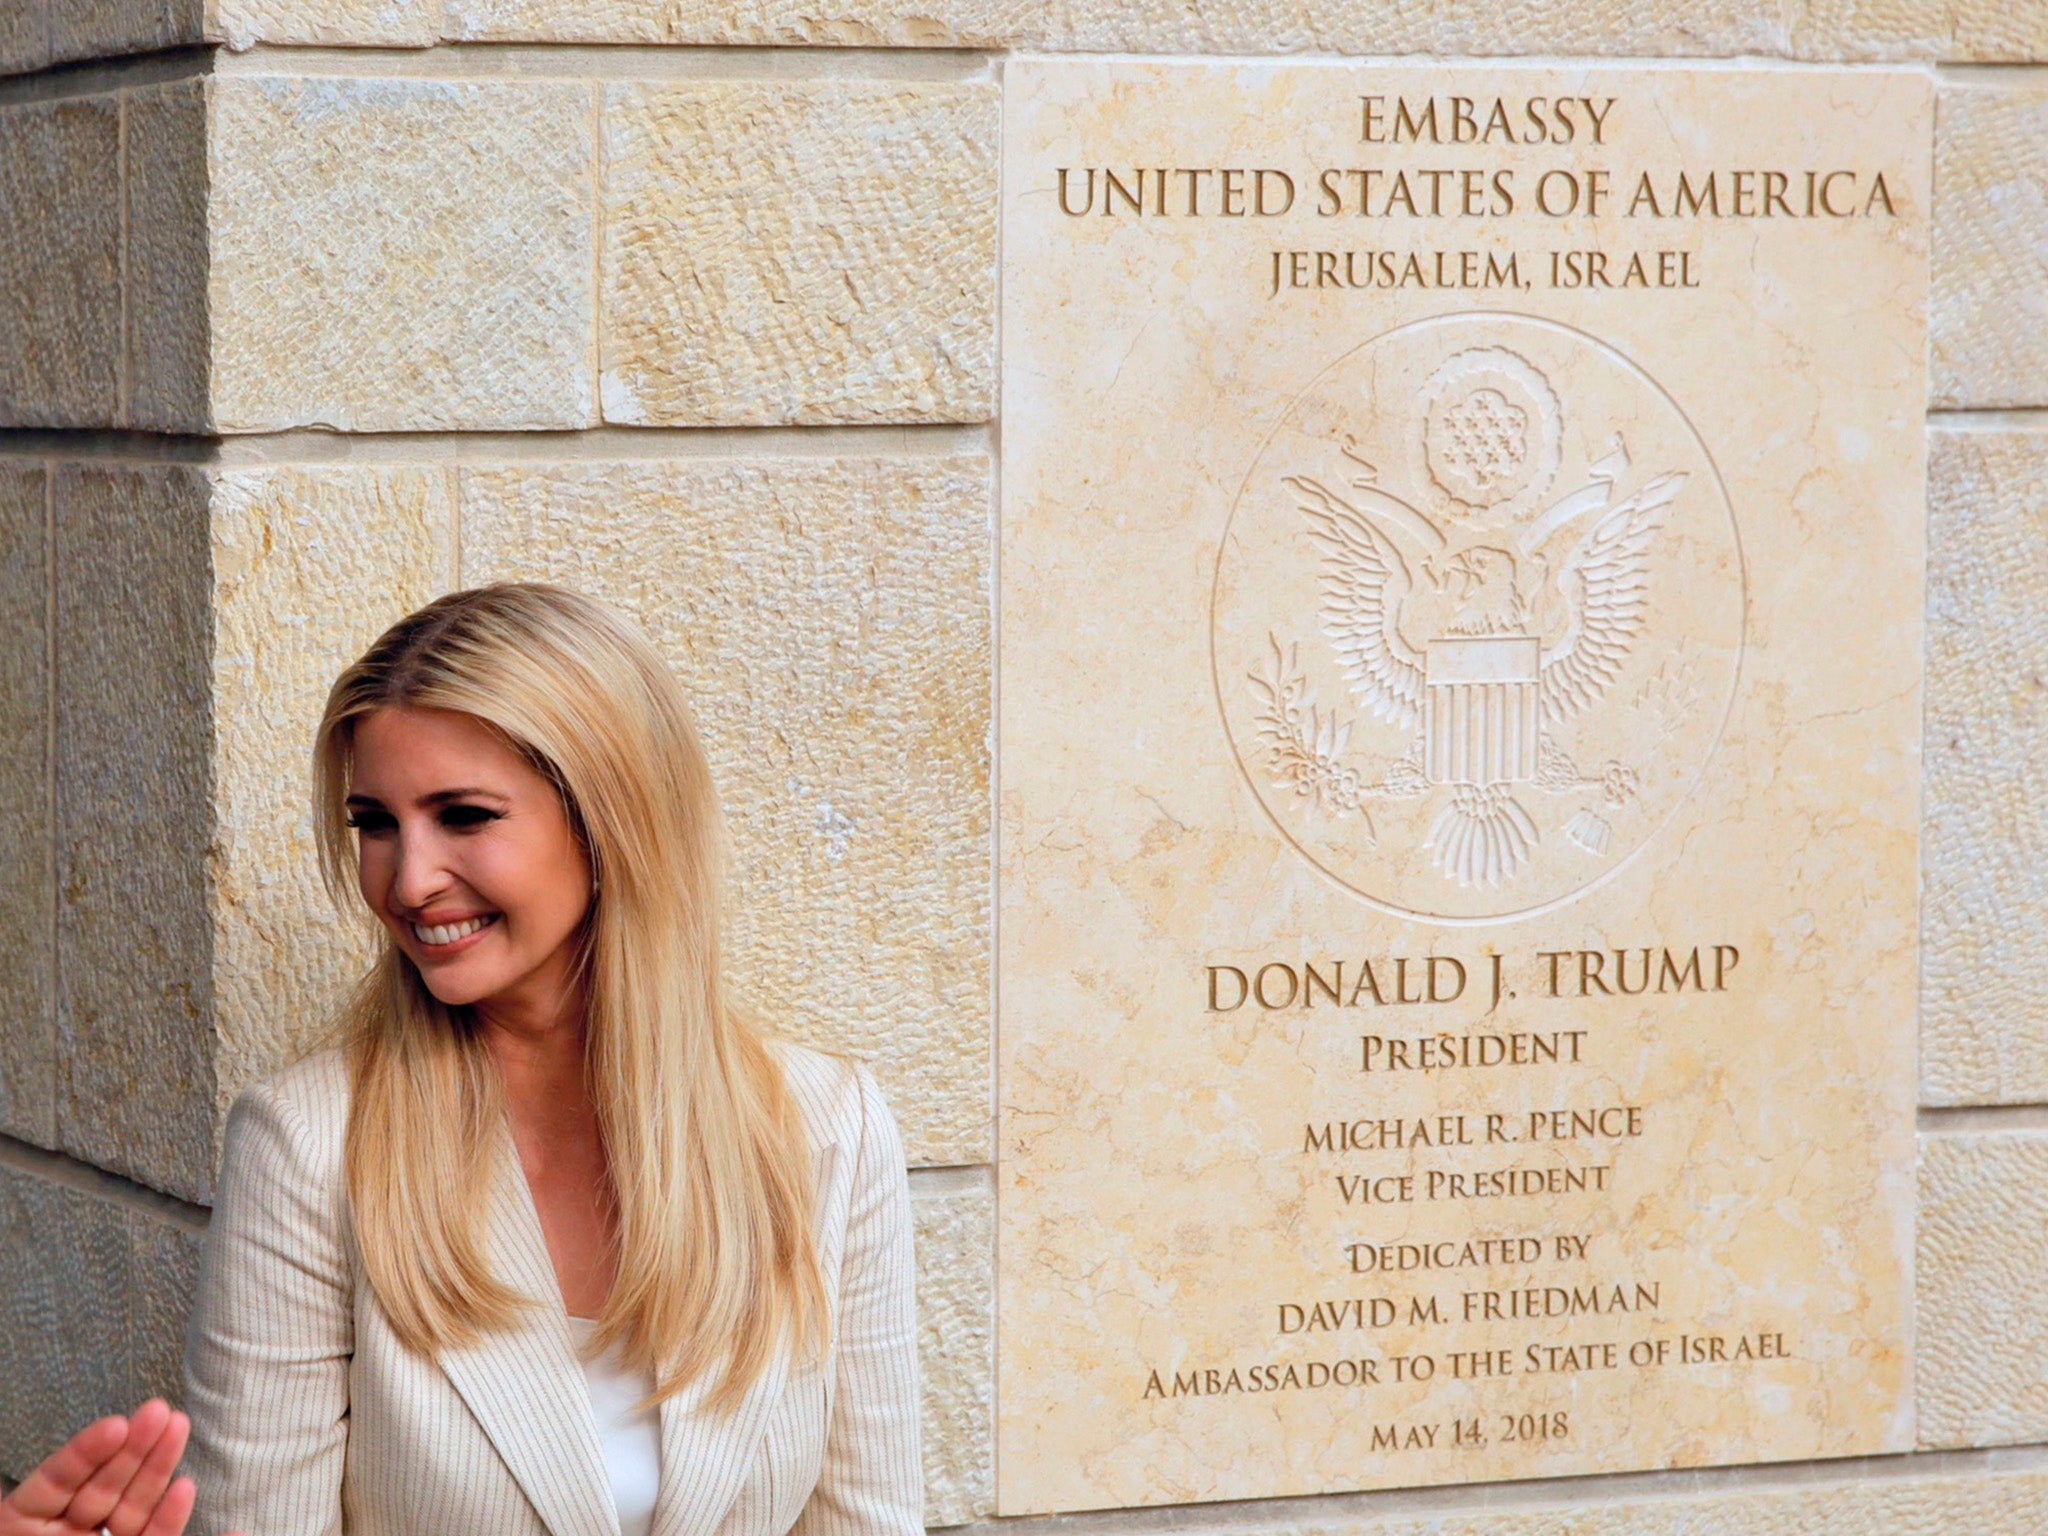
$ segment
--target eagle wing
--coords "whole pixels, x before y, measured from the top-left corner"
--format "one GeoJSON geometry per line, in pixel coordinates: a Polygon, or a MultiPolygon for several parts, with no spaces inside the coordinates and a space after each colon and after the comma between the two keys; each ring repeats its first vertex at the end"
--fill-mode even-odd
{"type": "Polygon", "coordinates": [[[1605,512],[1577,544],[1560,575],[1572,615],[1565,635],[1544,662],[1541,674],[1542,707],[1546,723],[1557,724],[1596,701],[1618,676],[1643,625],[1648,599],[1649,556],[1687,477],[1683,472],[1658,476],[1636,494],[1605,512]]]}
{"type": "Polygon", "coordinates": [[[1322,630],[1343,664],[1344,676],[1358,699],[1377,716],[1402,728],[1419,727],[1423,674],[1421,658],[1399,632],[1399,608],[1413,585],[1409,569],[1386,526],[1377,525],[1371,514],[1341,499],[1310,478],[1289,476],[1286,480],[1309,524],[1309,534],[1324,550],[1320,576],[1322,630]]]}

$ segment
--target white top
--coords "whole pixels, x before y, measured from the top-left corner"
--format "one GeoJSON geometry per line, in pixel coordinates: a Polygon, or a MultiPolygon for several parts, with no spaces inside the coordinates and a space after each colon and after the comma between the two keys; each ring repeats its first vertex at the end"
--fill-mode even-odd
{"type": "Polygon", "coordinates": [[[572,1340],[583,1362],[594,1420],[619,1519],[621,1536],[649,1536],[658,1488],[660,1453],[659,1409],[653,1408],[634,1414],[633,1406],[653,1390],[650,1376],[625,1369],[618,1345],[595,1359],[581,1355],[596,1326],[595,1321],[571,1316],[567,1319],[572,1340]]]}

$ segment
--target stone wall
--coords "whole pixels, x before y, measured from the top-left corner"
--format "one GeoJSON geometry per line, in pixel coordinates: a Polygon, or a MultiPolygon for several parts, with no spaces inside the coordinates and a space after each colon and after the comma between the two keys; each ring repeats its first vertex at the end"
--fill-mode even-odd
{"type": "Polygon", "coordinates": [[[2048,1528],[2048,968],[2042,810],[2048,806],[2048,577],[2048,68],[2048,38],[2048,8],[1985,0],[1665,0],[1651,6],[1378,0],[1377,4],[847,0],[826,9],[776,0],[18,0],[1,17],[0,314],[0,1472],[18,1475],[72,1427],[173,1382],[222,1113],[237,1091],[319,1036],[328,999],[363,950],[315,888],[303,769],[311,721],[331,672],[389,620],[440,589],[516,573],[567,579],[636,612],[698,696],[739,848],[738,981],[789,1032],[870,1060],[893,1097],[911,1153],[923,1283],[929,1521],[951,1526],[992,1516],[991,575],[996,474],[996,140],[1006,51],[1520,53],[1919,62],[1939,79],[1931,387],[1917,1456],[1857,1462],[1461,1488],[1083,1518],[1090,1528],[1542,1536],[1558,1533],[2026,1533],[2048,1528]]]}

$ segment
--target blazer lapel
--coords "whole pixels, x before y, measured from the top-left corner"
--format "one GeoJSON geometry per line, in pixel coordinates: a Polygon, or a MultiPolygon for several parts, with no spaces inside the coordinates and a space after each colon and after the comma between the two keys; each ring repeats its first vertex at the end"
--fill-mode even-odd
{"type": "Polygon", "coordinates": [[[534,1301],[511,1328],[491,1334],[468,1348],[443,1350],[439,1363],[553,1536],[619,1536],[617,1512],[589,1404],[587,1381],[567,1329],[564,1307],[531,1195],[515,1155],[508,1147],[490,1211],[488,1249],[495,1274],[534,1301]]]}
{"type": "Polygon", "coordinates": [[[769,1422],[784,1393],[790,1369],[789,1350],[779,1350],[739,1403],[728,1413],[717,1412],[706,1404],[711,1383],[702,1379],[660,1404],[661,1460],[657,1500],[651,1524],[651,1536],[710,1536],[731,1506],[752,1463],[769,1422]]]}

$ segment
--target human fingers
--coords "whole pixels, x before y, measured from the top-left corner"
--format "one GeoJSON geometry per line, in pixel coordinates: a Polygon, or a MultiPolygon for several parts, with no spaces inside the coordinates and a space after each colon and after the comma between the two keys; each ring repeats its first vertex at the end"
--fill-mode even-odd
{"type": "Polygon", "coordinates": [[[101,1525],[113,1536],[137,1536],[154,1516],[176,1471],[188,1438],[190,1422],[185,1413],[173,1412],[155,1446],[148,1452],[113,1509],[102,1520],[101,1525]]]}
{"type": "Polygon", "coordinates": [[[80,1487],[125,1443],[130,1425],[123,1416],[107,1416],[85,1427],[43,1461],[0,1506],[36,1520],[50,1520],[63,1513],[80,1487]]]}
{"type": "Polygon", "coordinates": [[[191,1478],[181,1476],[171,1482],[146,1524],[140,1528],[139,1536],[181,1536],[194,1506],[197,1487],[191,1478]]]}
{"type": "Polygon", "coordinates": [[[151,1398],[130,1416],[126,1438],[113,1454],[96,1470],[74,1494],[62,1514],[69,1524],[85,1530],[97,1531],[120,1502],[121,1497],[149,1452],[155,1447],[169,1425],[173,1412],[162,1398],[151,1398]]]}

